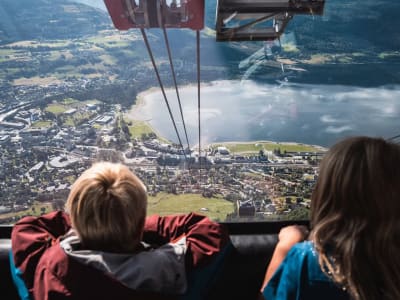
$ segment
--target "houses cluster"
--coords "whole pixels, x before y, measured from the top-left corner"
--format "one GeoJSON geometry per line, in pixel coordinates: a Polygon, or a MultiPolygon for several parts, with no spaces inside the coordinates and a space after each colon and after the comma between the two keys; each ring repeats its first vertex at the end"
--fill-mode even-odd
{"type": "Polygon", "coordinates": [[[120,161],[131,167],[146,184],[151,195],[163,192],[174,194],[200,194],[206,197],[218,196],[232,202],[237,217],[267,216],[285,213],[298,207],[306,205],[316,178],[316,166],[310,163],[309,157],[305,154],[291,153],[278,157],[261,155],[251,156],[232,154],[227,148],[222,146],[205,151],[200,155],[188,149],[181,149],[178,145],[159,142],[159,139],[147,138],[143,140],[126,137],[127,132],[120,127],[119,116],[119,107],[109,105],[101,110],[94,104],[87,105],[83,108],[71,108],[62,113],[70,118],[83,111],[90,117],[76,126],[67,126],[49,118],[44,111],[27,103],[23,103],[17,107],[3,107],[0,117],[0,165],[2,169],[0,173],[0,213],[20,210],[20,206],[27,207],[35,201],[46,201],[54,203],[65,200],[71,185],[78,176],[96,160],[120,161]],[[3,122],[23,124],[23,128],[11,127],[3,122]],[[46,125],[37,127],[31,125],[38,122],[46,125]]]}
{"type": "MultiPolygon", "coordinates": [[[[190,167],[186,169],[183,162],[184,158],[181,163],[160,164],[160,157],[165,157],[165,153],[160,153],[156,162],[152,167],[147,166],[135,168],[135,172],[143,179],[151,195],[155,195],[160,192],[179,194],[201,194],[206,197],[220,196],[234,204],[237,217],[269,216],[287,213],[300,207],[307,207],[311,192],[317,176],[317,167],[308,164],[284,165],[247,158],[244,159],[245,163],[237,163],[235,157],[228,157],[234,163],[219,163],[215,158],[215,153],[209,152],[208,157],[213,163],[202,169],[190,167]]],[[[154,157],[148,155],[147,162],[154,161],[154,157]]],[[[224,155],[229,156],[226,152],[224,155]]]]}

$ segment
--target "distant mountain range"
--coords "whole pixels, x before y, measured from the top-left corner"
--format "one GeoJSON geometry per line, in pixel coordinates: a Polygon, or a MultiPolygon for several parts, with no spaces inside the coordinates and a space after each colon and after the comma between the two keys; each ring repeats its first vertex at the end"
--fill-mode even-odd
{"type": "Polygon", "coordinates": [[[0,3],[0,44],[8,43],[22,40],[65,39],[70,39],[89,34],[93,34],[110,26],[108,17],[106,12],[88,6],[83,4],[77,4],[71,1],[65,0],[2,0],[0,3]]]}
{"type": "MultiPolygon", "coordinates": [[[[282,49],[266,60],[282,59],[286,64],[287,61],[309,72],[294,73],[292,80],[302,82],[314,82],[322,80],[326,83],[338,83],[349,84],[353,82],[363,85],[375,85],[400,82],[400,35],[398,31],[400,27],[400,0],[365,0],[361,1],[345,0],[338,1],[326,0],[324,16],[295,16],[287,28],[287,35],[282,38],[282,49]],[[339,72],[338,64],[344,67],[339,72]],[[376,73],[372,77],[371,72],[376,73]]],[[[100,0],[0,0],[0,45],[23,40],[72,39],[88,35],[96,35],[99,31],[112,28],[112,23],[100,0]]],[[[228,78],[240,78],[244,71],[237,69],[239,62],[264,46],[263,42],[231,43],[216,43],[212,35],[204,34],[202,40],[202,54],[206,53],[202,62],[206,64],[228,66],[232,71],[228,78]]],[[[169,33],[171,45],[178,49],[190,47],[194,57],[195,49],[194,35],[188,31],[180,32],[172,29],[169,33]]],[[[259,80],[269,80],[277,70],[267,63],[260,63],[254,75],[259,80]]],[[[206,25],[214,29],[216,0],[206,1],[206,25]]]]}
{"type": "MultiPolygon", "coordinates": [[[[397,30],[400,26],[400,19],[397,15],[400,11],[400,1],[394,0],[363,0],[362,2],[350,0],[332,1],[327,0],[323,17],[317,16],[296,16],[290,23],[287,31],[293,31],[300,46],[310,51],[312,50],[336,52],[340,51],[359,51],[367,48],[385,51],[390,50],[398,50],[400,43],[400,35],[397,30]]],[[[101,9],[104,5],[101,0],[2,0],[0,4],[0,38],[2,44],[12,41],[41,38],[58,39],[70,38],[87,34],[93,34],[97,31],[109,27],[111,22],[107,12],[101,9]]],[[[206,0],[206,25],[213,29],[215,20],[216,0],[206,0]]]]}

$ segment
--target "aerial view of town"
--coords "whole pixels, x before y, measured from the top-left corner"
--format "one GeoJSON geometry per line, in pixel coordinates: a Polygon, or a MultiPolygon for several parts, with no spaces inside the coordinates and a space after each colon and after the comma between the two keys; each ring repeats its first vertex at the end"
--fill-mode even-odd
{"type": "MultiPolygon", "coordinates": [[[[318,24],[327,24],[334,29],[339,19],[334,17],[321,20],[299,19],[295,34],[289,32],[280,43],[216,43],[210,19],[214,12],[206,14],[206,27],[201,32],[201,81],[203,85],[229,79],[237,89],[246,89],[236,82],[249,80],[275,91],[268,95],[263,107],[256,107],[257,113],[246,119],[250,125],[246,130],[262,138],[249,138],[237,129],[237,135],[204,140],[200,147],[195,141],[190,147],[183,147],[173,138],[166,136],[148,120],[134,117],[132,113],[140,100],[146,102],[144,94],[153,93],[158,84],[140,32],[134,30],[121,32],[114,28],[107,12],[98,5],[85,5],[102,1],[83,0],[79,1],[61,0],[49,5],[47,0],[4,1],[0,5],[0,224],[11,224],[27,215],[38,215],[63,208],[72,184],[81,173],[96,161],[120,162],[130,167],[146,184],[148,192],[148,214],[167,214],[193,211],[207,215],[215,220],[236,222],[308,218],[311,194],[318,175],[318,165],[328,146],[341,135],[357,133],[385,119],[388,124],[399,119],[391,117],[397,108],[383,110],[375,119],[361,116],[351,117],[342,105],[338,110],[333,103],[354,103],[376,91],[383,100],[397,91],[394,73],[386,72],[381,76],[369,77],[371,67],[384,63],[388,71],[400,57],[398,50],[393,50],[390,44],[369,49],[353,43],[336,42],[336,33],[325,33],[318,24]],[[343,88],[353,80],[359,85],[378,86],[383,82],[394,84],[385,91],[343,88]],[[325,95],[312,85],[321,82],[330,85],[325,95]],[[294,89],[284,87],[292,81],[296,81],[299,92],[294,96],[294,89]],[[287,125],[293,139],[284,137],[280,129],[287,125]],[[333,110],[316,116],[316,107],[333,110]],[[326,137],[327,143],[313,142],[326,137]],[[337,68],[337,64],[345,64],[347,68],[337,68]],[[298,88],[301,84],[308,84],[302,90],[298,88]]],[[[196,85],[195,34],[189,30],[171,31],[169,35],[177,79],[181,86],[196,85]]],[[[148,36],[158,63],[159,71],[166,89],[173,90],[173,83],[160,31],[149,31],[148,36]]],[[[216,115],[221,127],[230,114],[209,109],[203,112],[216,115]]],[[[249,101],[250,93],[262,99],[266,94],[249,89],[242,102],[249,101]]],[[[358,113],[370,112],[375,106],[362,103],[362,109],[352,109],[358,113]]],[[[249,110],[241,109],[237,115],[250,116],[249,110]]],[[[204,121],[205,132],[211,130],[204,121]]]]}
{"type": "MultiPolygon", "coordinates": [[[[138,93],[156,85],[152,69],[145,57],[144,46],[137,33],[120,33],[112,29],[106,12],[79,4],[61,1],[57,6],[59,10],[50,9],[44,2],[36,3],[34,10],[41,10],[41,19],[25,6],[19,11],[36,26],[42,21],[44,28],[54,24],[74,21],[67,32],[64,25],[43,29],[41,40],[26,27],[23,38],[6,32],[13,27],[2,22],[2,43],[0,49],[0,167],[0,224],[13,223],[23,216],[43,214],[55,209],[62,209],[72,183],[93,162],[105,160],[127,164],[145,183],[149,193],[148,213],[166,214],[193,211],[206,214],[218,221],[255,218],[262,219],[275,219],[291,213],[296,217],[306,218],[312,186],[315,180],[321,149],[309,146],[260,142],[240,144],[208,144],[200,156],[194,149],[182,150],[174,143],[156,134],[148,123],[130,118],[126,112],[134,103],[138,93]],[[90,30],[84,18],[89,15],[92,23],[90,30]],[[46,17],[55,20],[45,22],[46,17]]],[[[193,82],[195,77],[195,63],[189,50],[183,48],[174,62],[183,84],[193,82]]],[[[223,77],[227,69],[211,57],[203,64],[202,80],[215,80],[223,77]]],[[[162,75],[168,72],[167,65],[161,65],[160,71],[162,75]]],[[[178,36],[180,40],[190,37],[190,33],[178,36]]],[[[149,40],[157,42],[159,36],[151,35],[149,40]]],[[[8,7],[19,6],[10,2],[8,7]]]]}
{"type": "Polygon", "coordinates": [[[0,222],[11,223],[26,214],[38,214],[57,209],[62,209],[72,183],[92,162],[105,160],[126,163],[145,183],[149,193],[149,213],[182,213],[188,211],[195,211],[206,214],[219,221],[255,218],[260,220],[281,218],[287,216],[306,218],[311,191],[317,175],[317,166],[324,149],[305,145],[265,142],[243,143],[229,143],[210,145],[200,158],[197,152],[187,149],[185,156],[179,146],[158,136],[144,122],[126,119],[119,105],[113,105],[94,100],[80,101],[69,98],[48,103],[41,108],[29,103],[2,107],[1,114],[0,156],[2,169],[0,176],[1,191],[0,222]]]}

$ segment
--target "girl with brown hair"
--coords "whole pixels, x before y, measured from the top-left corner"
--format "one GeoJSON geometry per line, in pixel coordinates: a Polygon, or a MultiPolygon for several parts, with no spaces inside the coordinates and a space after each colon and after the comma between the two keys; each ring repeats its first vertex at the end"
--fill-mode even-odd
{"type": "Polygon", "coordinates": [[[319,177],[311,198],[311,232],[306,242],[307,234],[306,228],[299,226],[292,226],[281,229],[279,240],[266,274],[262,292],[266,299],[320,299],[389,300],[400,299],[400,259],[398,255],[400,248],[400,146],[380,138],[354,137],[343,140],[332,147],[321,161],[319,177]]]}

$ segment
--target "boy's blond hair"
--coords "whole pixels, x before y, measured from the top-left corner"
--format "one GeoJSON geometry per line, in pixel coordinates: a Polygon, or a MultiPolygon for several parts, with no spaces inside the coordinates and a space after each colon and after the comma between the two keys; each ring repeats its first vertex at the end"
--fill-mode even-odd
{"type": "Polygon", "coordinates": [[[130,252],[134,251],[141,239],[146,215],[147,201],[147,195],[145,186],[140,179],[136,176],[124,165],[105,162],[95,164],[81,175],[73,185],[66,203],[66,209],[70,214],[72,225],[77,232],[84,247],[88,249],[98,250],[112,252],[130,252]]]}

